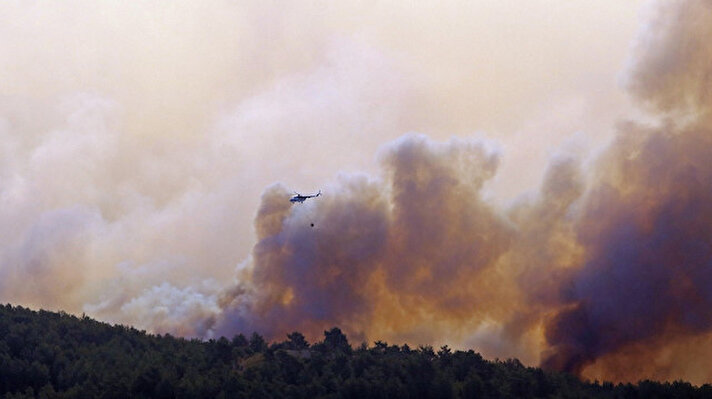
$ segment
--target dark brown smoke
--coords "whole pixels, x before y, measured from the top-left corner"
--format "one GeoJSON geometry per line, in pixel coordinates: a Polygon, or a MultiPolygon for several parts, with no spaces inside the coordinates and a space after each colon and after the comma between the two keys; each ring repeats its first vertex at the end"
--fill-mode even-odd
{"type": "Polygon", "coordinates": [[[492,278],[480,278],[487,270],[491,270],[509,245],[512,230],[480,197],[481,186],[493,175],[499,160],[479,143],[455,140],[445,144],[437,144],[422,136],[408,136],[396,142],[381,158],[385,172],[382,180],[370,180],[364,176],[344,177],[335,193],[298,205],[291,205],[287,190],[276,185],[265,192],[256,221],[258,240],[242,288],[224,295],[222,303],[230,309],[219,329],[255,329],[275,338],[295,329],[317,336],[328,326],[339,324],[355,337],[376,337],[381,331],[389,331],[389,336],[412,335],[416,326],[428,321],[445,323],[496,310],[480,306],[495,299],[486,299],[496,286],[476,288],[492,278]]]}
{"type": "Polygon", "coordinates": [[[289,194],[282,186],[272,186],[265,194],[255,223],[259,241],[255,248],[246,288],[225,295],[222,300],[236,312],[226,322],[225,328],[236,326],[241,329],[252,328],[274,338],[294,329],[313,333],[331,324],[354,325],[371,310],[367,281],[387,240],[386,209],[377,185],[364,179],[356,179],[348,182],[340,196],[326,195],[318,202],[313,201],[300,205],[292,205],[288,200],[289,194]],[[256,296],[248,299],[247,294],[256,296]]]}
{"type": "Polygon", "coordinates": [[[648,131],[629,124],[601,163],[602,177],[587,196],[576,229],[577,241],[586,249],[583,264],[562,291],[562,300],[568,306],[549,323],[546,336],[552,352],[544,361],[544,366],[576,372],[603,355],[613,353],[629,345],[643,343],[655,347],[661,344],[658,340],[680,335],[706,333],[712,326],[712,164],[712,131],[699,127],[683,131],[670,131],[664,128],[648,131]]]}
{"type": "MultiPolygon", "coordinates": [[[[547,324],[546,339],[550,346],[543,361],[544,366],[580,373],[584,368],[602,358],[613,356],[620,352],[629,351],[628,367],[651,359],[656,351],[677,340],[709,334],[712,324],[712,146],[712,127],[708,116],[712,100],[712,47],[707,39],[712,33],[712,1],[689,1],[665,4],[660,10],[654,28],[647,32],[638,46],[639,55],[630,82],[631,92],[644,104],[665,117],[658,126],[646,126],[630,122],[620,125],[618,136],[598,163],[596,180],[592,183],[576,223],[575,237],[585,253],[581,266],[559,291],[565,308],[547,324]]],[[[619,372],[619,364],[603,374],[616,376],[619,372]]]]}
{"type": "Polygon", "coordinates": [[[534,354],[527,359],[548,368],[613,380],[647,378],[710,378],[712,369],[691,375],[684,364],[695,364],[694,353],[683,350],[695,343],[712,350],[712,80],[712,1],[696,0],[664,3],[636,45],[627,84],[634,98],[644,107],[651,122],[622,122],[617,128],[617,136],[589,171],[574,157],[560,156],[553,160],[538,193],[506,209],[485,200],[486,183],[496,175],[499,157],[479,141],[454,139],[443,144],[415,134],[398,140],[382,153],[380,179],[346,175],[322,197],[292,206],[287,189],[277,184],[265,192],[255,223],[258,239],[250,260],[242,266],[237,286],[221,295],[223,312],[215,328],[221,335],[256,330],[274,339],[296,329],[314,338],[333,324],[341,327],[354,339],[386,339],[416,343],[453,342],[493,353],[534,354]]]}

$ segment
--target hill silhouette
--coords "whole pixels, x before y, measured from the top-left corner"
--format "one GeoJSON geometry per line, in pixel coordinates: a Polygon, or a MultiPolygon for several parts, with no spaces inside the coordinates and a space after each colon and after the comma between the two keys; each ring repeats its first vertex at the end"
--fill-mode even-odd
{"type": "Polygon", "coordinates": [[[449,348],[397,346],[378,341],[371,346],[364,344],[354,348],[338,327],[325,332],[323,341],[310,344],[299,331],[289,334],[283,342],[268,343],[257,333],[205,341],[149,334],[131,327],[102,323],[85,316],[79,317],[62,312],[36,311],[18,306],[0,305],[0,398],[253,398],[257,397],[330,398],[712,398],[712,385],[697,387],[682,381],[670,383],[643,381],[636,384],[616,384],[581,381],[573,375],[524,366],[516,359],[488,361],[474,351],[454,351],[449,348]]]}

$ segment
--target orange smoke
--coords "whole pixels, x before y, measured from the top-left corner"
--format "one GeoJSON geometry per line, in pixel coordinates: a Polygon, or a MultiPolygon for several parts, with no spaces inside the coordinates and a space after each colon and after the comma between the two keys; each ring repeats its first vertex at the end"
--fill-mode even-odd
{"type": "Polygon", "coordinates": [[[487,151],[479,143],[454,140],[445,144],[436,144],[422,136],[409,136],[398,141],[384,154],[382,163],[386,172],[383,180],[375,181],[362,176],[344,177],[337,191],[301,205],[292,205],[284,188],[275,185],[265,193],[256,221],[259,242],[254,248],[249,277],[236,293],[225,295],[223,299],[230,309],[222,327],[254,328],[275,338],[295,328],[317,337],[324,328],[334,324],[342,326],[355,337],[374,337],[386,332],[391,336],[412,334],[415,327],[429,321],[444,323],[503,311],[496,298],[508,295],[487,272],[492,270],[511,239],[511,229],[495,211],[481,200],[479,192],[484,182],[492,176],[497,164],[497,156],[487,151]],[[472,305],[479,302],[483,308],[473,310],[472,305]]]}
{"type": "Polygon", "coordinates": [[[492,193],[511,195],[539,175],[539,155],[563,130],[599,134],[619,100],[613,90],[592,90],[607,79],[609,58],[605,25],[615,25],[599,5],[548,15],[546,3],[483,8],[475,2],[458,2],[442,7],[280,7],[249,2],[166,8],[156,1],[154,13],[113,7],[10,5],[14,23],[1,25],[9,61],[0,102],[0,300],[28,306],[61,309],[151,330],[204,338],[256,331],[276,340],[297,329],[313,340],[336,324],[355,342],[377,340],[474,348],[490,358],[516,356],[523,361],[599,379],[680,378],[706,383],[712,374],[712,280],[712,3],[708,0],[662,0],[632,50],[624,83],[640,113],[615,127],[615,139],[593,159],[563,153],[552,158],[539,187],[508,205],[495,202],[492,193]],[[285,186],[263,186],[288,175],[294,184],[315,186],[338,170],[363,170],[373,165],[365,158],[381,143],[418,128],[432,136],[408,135],[386,145],[372,175],[345,174],[323,187],[325,195],[293,206],[285,186]],[[497,130],[509,159],[506,163],[487,142],[473,139],[432,140],[477,129],[497,130]],[[232,267],[249,253],[232,281],[232,267]],[[259,204],[252,236],[248,221],[259,204]],[[576,13],[592,25],[577,26],[576,13]],[[472,29],[474,18],[490,23],[472,29]],[[67,24],[66,14],[85,22],[67,24]]]}
{"type": "Polygon", "coordinates": [[[278,185],[266,190],[255,223],[259,240],[235,287],[221,295],[222,313],[215,328],[218,333],[256,330],[276,339],[295,329],[315,338],[326,328],[338,324],[354,339],[382,339],[420,343],[444,342],[474,345],[485,352],[502,353],[504,348],[546,367],[603,379],[632,380],[654,376],[661,379],[691,378],[698,383],[712,377],[712,367],[692,374],[686,364],[697,364],[687,349],[693,341],[712,351],[712,198],[712,47],[707,39],[712,35],[712,4],[699,0],[663,6],[654,29],[642,35],[627,86],[641,104],[663,117],[659,124],[622,123],[614,140],[589,173],[584,173],[577,158],[559,157],[552,162],[538,195],[506,209],[487,202],[482,192],[486,184],[496,173],[499,157],[481,142],[455,139],[440,144],[421,136],[405,136],[383,151],[381,179],[347,175],[322,198],[292,207],[286,189],[278,185]]]}

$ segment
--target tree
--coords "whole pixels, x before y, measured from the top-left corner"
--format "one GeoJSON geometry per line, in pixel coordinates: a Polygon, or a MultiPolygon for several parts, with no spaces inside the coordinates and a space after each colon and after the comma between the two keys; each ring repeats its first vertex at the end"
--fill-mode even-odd
{"type": "Polygon", "coordinates": [[[338,327],[334,327],[328,331],[324,331],[324,335],[325,337],[323,342],[326,348],[327,349],[333,351],[342,351],[348,353],[350,353],[352,349],[349,344],[347,338],[343,333],[338,327]]]}
{"type": "Polygon", "coordinates": [[[131,397],[142,398],[263,397],[328,398],[349,397],[531,397],[535,398],[554,397],[611,398],[667,397],[704,398],[712,397],[712,385],[697,387],[685,382],[664,383],[645,381],[635,384],[589,383],[567,374],[527,367],[515,359],[488,362],[472,350],[460,351],[443,346],[436,353],[430,345],[415,349],[379,342],[370,350],[366,344],[354,352],[342,331],[336,327],[324,332],[324,340],[311,347],[299,331],[288,334],[288,341],[268,349],[265,339],[255,332],[249,339],[240,334],[229,342],[225,337],[207,341],[153,335],[125,326],[110,326],[88,318],[0,305],[0,398],[46,398],[93,397],[107,399],[131,397]],[[234,356],[229,362],[221,361],[229,352],[234,356]]]}
{"type": "Polygon", "coordinates": [[[305,339],[304,335],[298,332],[293,332],[287,335],[288,341],[286,344],[286,349],[297,350],[301,350],[309,348],[309,344],[305,339]]]}
{"type": "Polygon", "coordinates": [[[242,334],[238,334],[233,337],[231,341],[231,344],[235,347],[241,348],[246,347],[249,345],[247,338],[242,334]]]}
{"type": "Polygon", "coordinates": [[[266,342],[263,337],[256,332],[254,332],[250,338],[249,343],[249,347],[253,353],[260,353],[265,351],[268,347],[266,342]]]}

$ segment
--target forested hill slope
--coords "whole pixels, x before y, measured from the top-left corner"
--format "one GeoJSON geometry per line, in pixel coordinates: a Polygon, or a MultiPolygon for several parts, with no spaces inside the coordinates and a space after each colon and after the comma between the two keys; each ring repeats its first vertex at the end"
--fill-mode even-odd
{"type": "Polygon", "coordinates": [[[310,345],[299,332],[290,334],[284,342],[269,345],[257,334],[205,341],[150,335],[129,327],[108,325],[85,317],[0,305],[0,398],[184,398],[283,397],[306,398],[320,397],[343,398],[447,398],[454,397],[477,398],[503,397],[520,398],[546,397],[599,398],[712,397],[712,386],[697,387],[681,382],[671,383],[642,382],[637,385],[594,384],[582,382],[573,376],[525,367],[516,360],[488,361],[473,351],[452,351],[445,347],[437,350],[427,347],[390,346],[383,342],[352,348],[338,327],[326,332],[323,341],[310,345]]]}

